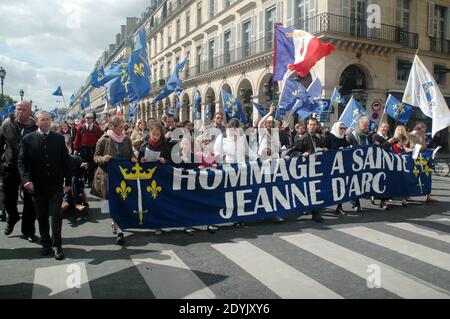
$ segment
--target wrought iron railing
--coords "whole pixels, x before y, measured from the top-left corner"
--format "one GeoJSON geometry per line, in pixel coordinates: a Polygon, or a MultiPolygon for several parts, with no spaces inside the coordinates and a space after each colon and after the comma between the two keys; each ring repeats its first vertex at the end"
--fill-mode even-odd
{"type": "Polygon", "coordinates": [[[399,43],[410,48],[418,48],[418,34],[406,31],[401,28],[392,25],[380,24],[378,28],[371,28],[366,20],[353,18],[346,16],[337,15],[329,13],[322,13],[311,18],[300,20],[293,26],[297,29],[304,30],[313,34],[324,33],[332,33],[382,41],[388,42],[399,43]]]}
{"type": "MultiPolygon", "coordinates": [[[[383,24],[378,28],[369,28],[366,20],[357,19],[328,13],[324,13],[305,20],[299,20],[294,28],[304,30],[316,35],[322,33],[334,33],[388,42],[399,43],[410,48],[418,48],[418,34],[405,31],[399,27],[383,24]]],[[[274,41],[273,35],[252,42],[242,43],[240,47],[232,50],[225,50],[225,54],[215,56],[193,66],[186,68],[180,75],[181,79],[185,80],[216,69],[251,58],[259,54],[270,52],[274,49],[274,41]]],[[[449,53],[450,43],[447,39],[445,43],[437,42],[435,47],[449,53]]],[[[154,82],[153,89],[162,89],[167,81],[168,77],[163,80],[154,82]]]]}

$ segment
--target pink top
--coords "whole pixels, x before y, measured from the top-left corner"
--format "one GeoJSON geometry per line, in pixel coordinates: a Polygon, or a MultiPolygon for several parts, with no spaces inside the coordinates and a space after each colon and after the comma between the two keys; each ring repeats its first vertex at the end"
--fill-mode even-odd
{"type": "Polygon", "coordinates": [[[195,155],[197,161],[200,162],[200,165],[206,167],[206,168],[211,167],[215,164],[216,164],[216,159],[214,154],[212,153],[208,155],[205,155],[203,152],[199,151],[201,152],[196,152],[195,155]]]}

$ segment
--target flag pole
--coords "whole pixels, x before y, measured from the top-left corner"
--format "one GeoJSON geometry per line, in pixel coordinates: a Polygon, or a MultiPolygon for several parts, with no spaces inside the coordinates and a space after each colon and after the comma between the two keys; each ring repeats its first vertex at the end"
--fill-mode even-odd
{"type": "Polygon", "coordinates": [[[67,107],[64,95],[62,95],[64,103],[65,108],[67,109],[67,107]]]}

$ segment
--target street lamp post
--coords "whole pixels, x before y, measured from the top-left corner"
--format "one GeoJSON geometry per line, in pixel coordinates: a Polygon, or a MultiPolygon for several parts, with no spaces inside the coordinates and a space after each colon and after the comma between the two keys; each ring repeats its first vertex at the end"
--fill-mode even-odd
{"type": "Polygon", "coordinates": [[[3,93],[4,80],[6,76],[6,72],[5,69],[2,68],[4,67],[0,67],[0,72],[1,88],[1,102],[3,107],[4,101],[4,91],[3,93]]]}
{"type": "Polygon", "coordinates": [[[24,92],[22,88],[19,93],[21,98],[21,101],[23,101],[24,92]]]}

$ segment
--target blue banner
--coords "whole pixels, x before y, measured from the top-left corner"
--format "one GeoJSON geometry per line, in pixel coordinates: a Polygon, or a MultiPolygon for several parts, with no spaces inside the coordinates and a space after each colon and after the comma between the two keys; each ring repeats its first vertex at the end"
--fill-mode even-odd
{"type": "Polygon", "coordinates": [[[127,160],[115,159],[108,164],[109,180],[109,196],[110,210],[112,217],[122,229],[139,228],[147,229],[209,225],[243,221],[251,221],[319,209],[350,201],[360,197],[369,195],[388,198],[395,197],[420,196],[431,193],[431,172],[430,153],[422,153],[416,161],[409,155],[397,155],[376,147],[338,150],[334,150],[304,158],[294,158],[288,161],[282,159],[269,162],[254,162],[224,165],[221,169],[195,170],[180,170],[171,166],[157,163],[135,164],[127,160]]]}

